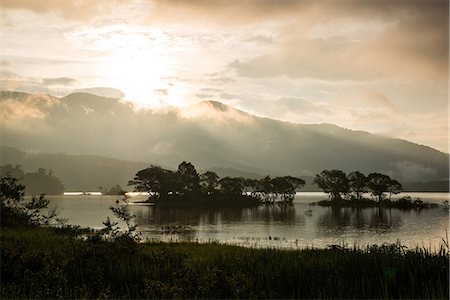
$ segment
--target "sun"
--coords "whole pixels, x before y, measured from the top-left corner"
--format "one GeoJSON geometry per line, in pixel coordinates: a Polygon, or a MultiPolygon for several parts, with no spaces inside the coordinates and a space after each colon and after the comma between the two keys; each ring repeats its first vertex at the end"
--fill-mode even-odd
{"type": "Polygon", "coordinates": [[[129,29],[126,34],[122,32],[116,36],[110,36],[112,46],[104,65],[104,77],[107,85],[119,89],[125,93],[125,98],[140,107],[147,108],[158,108],[165,104],[166,101],[170,99],[168,92],[168,83],[166,78],[173,76],[173,70],[177,60],[175,56],[170,54],[170,50],[164,35],[160,33],[149,36],[129,29]]]}
{"type": "Polygon", "coordinates": [[[145,56],[135,56],[124,55],[114,57],[114,61],[109,64],[108,80],[109,84],[121,90],[125,93],[127,99],[143,106],[154,106],[159,104],[155,102],[154,96],[155,90],[161,90],[163,84],[162,79],[162,75],[165,69],[165,62],[157,58],[145,56]]]}

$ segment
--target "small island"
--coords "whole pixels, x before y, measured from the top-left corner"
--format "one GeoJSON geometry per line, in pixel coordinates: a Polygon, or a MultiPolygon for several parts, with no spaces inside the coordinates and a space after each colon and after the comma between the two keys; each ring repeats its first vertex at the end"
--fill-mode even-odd
{"type": "Polygon", "coordinates": [[[231,206],[236,207],[253,207],[264,203],[267,204],[279,203],[284,204],[292,203],[295,196],[296,191],[305,184],[305,181],[299,178],[291,176],[275,177],[266,176],[261,179],[254,179],[238,177],[227,177],[221,178],[214,172],[208,171],[200,175],[190,162],[183,161],[178,167],[177,171],[173,171],[156,166],[151,166],[148,168],[138,171],[133,180],[129,181],[128,186],[134,186],[134,191],[139,192],[147,192],[150,194],[149,199],[145,201],[163,207],[227,207],[231,206]]]}
{"type": "Polygon", "coordinates": [[[329,199],[320,201],[314,204],[321,206],[340,207],[354,207],[358,208],[365,207],[381,207],[405,209],[418,209],[433,208],[438,206],[437,204],[429,203],[419,199],[414,200],[408,195],[396,200],[392,200],[392,195],[400,193],[403,189],[402,185],[396,180],[387,175],[379,173],[372,173],[366,176],[357,170],[348,174],[340,170],[324,170],[315,177],[314,183],[321,188],[324,192],[329,194],[329,199]],[[373,196],[373,200],[363,196],[369,193],[373,196]]]}
{"type": "MultiPolygon", "coordinates": [[[[226,177],[220,178],[215,172],[209,171],[199,174],[192,163],[183,161],[175,171],[152,165],[148,168],[138,171],[133,179],[128,182],[128,186],[133,186],[135,192],[148,192],[150,197],[146,200],[134,203],[151,203],[160,207],[255,207],[263,204],[268,205],[276,204],[282,207],[292,204],[296,193],[306,183],[303,179],[291,176],[274,177],[272,178],[268,175],[260,179],[237,177],[226,177]]],[[[437,207],[437,204],[428,203],[420,199],[413,199],[407,196],[394,200],[391,196],[401,192],[403,188],[399,182],[387,175],[379,173],[372,173],[367,176],[358,171],[353,171],[347,175],[343,170],[324,170],[314,178],[314,184],[320,188],[329,195],[328,199],[314,203],[314,205],[336,207],[354,207],[358,208],[371,207],[383,207],[405,209],[421,209],[437,207]],[[372,200],[366,196],[371,194],[372,200]]]]}

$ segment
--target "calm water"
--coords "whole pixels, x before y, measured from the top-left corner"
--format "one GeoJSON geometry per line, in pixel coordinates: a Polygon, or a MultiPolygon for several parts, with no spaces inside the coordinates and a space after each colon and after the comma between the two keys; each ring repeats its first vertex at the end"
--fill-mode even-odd
{"type": "MultiPolygon", "coordinates": [[[[445,238],[449,225],[449,209],[442,204],[450,198],[448,193],[404,193],[414,198],[419,197],[427,201],[441,204],[438,208],[421,210],[408,210],[369,208],[360,209],[344,208],[339,209],[315,206],[309,204],[327,198],[323,193],[305,193],[298,193],[292,206],[282,209],[276,205],[242,209],[162,209],[151,206],[135,205],[128,206],[132,214],[136,215],[136,221],[142,236],[150,240],[195,241],[203,242],[212,241],[246,246],[287,248],[324,247],[331,244],[358,245],[363,247],[370,244],[394,243],[399,240],[402,244],[409,247],[422,246],[436,248],[441,244],[441,238],[445,238]]],[[[61,217],[68,218],[68,223],[97,228],[101,228],[106,216],[115,219],[109,209],[119,197],[113,196],[55,196],[49,197],[52,205],[62,209],[61,217]]],[[[143,199],[138,197],[131,197],[131,201],[143,199]]]]}

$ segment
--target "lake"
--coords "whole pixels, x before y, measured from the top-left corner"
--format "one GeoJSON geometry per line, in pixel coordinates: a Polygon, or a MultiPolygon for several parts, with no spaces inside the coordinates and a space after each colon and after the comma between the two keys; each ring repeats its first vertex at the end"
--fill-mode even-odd
{"type": "MultiPolygon", "coordinates": [[[[440,204],[438,208],[418,210],[405,210],[382,208],[337,208],[314,206],[309,204],[326,198],[326,194],[311,192],[299,192],[296,196],[292,206],[284,208],[275,205],[252,208],[203,209],[196,208],[164,209],[146,205],[129,205],[130,212],[136,216],[135,220],[143,238],[155,241],[184,241],[215,242],[254,247],[296,248],[315,247],[322,248],[333,244],[364,247],[367,245],[399,242],[408,247],[418,246],[437,249],[446,235],[449,225],[449,211],[443,202],[449,199],[449,193],[404,193],[395,197],[409,195],[414,199],[419,196],[423,200],[440,204]]],[[[101,228],[106,216],[115,219],[108,207],[115,205],[120,196],[79,195],[81,196],[49,196],[51,207],[57,206],[61,211],[60,217],[67,218],[69,224],[101,228]]],[[[141,200],[145,195],[128,198],[132,201],[141,200]]]]}

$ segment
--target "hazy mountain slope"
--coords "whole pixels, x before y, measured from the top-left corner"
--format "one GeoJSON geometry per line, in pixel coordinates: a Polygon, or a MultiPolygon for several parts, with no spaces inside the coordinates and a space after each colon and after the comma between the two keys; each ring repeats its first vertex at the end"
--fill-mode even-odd
{"type": "Polygon", "coordinates": [[[259,118],[217,102],[206,101],[182,110],[172,109],[157,112],[147,111],[135,112],[130,104],[114,99],[79,93],[60,98],[2,92],[0,106],[4,117],[1,121],[3,144],[34,151],[100,155],[135,161],[153,161],[174,168],[183,160],[190,161],[200,169],[215,167],[233,168],[244,171],[260,174],[314,175],[324,169],[337,168],[347,171],[360,170],[366,173],[376,171],[388,173],[404,181],[422,181],[447,179],[449,155],[428,147],[402,140],[389,138],[364,132],[347,130],[330,124],[312,125],[293,124],[264,118],[259,118]]]}
{"type": "Polygon", "coordinates": [[[74,190],[76,191],[89,190],[97,191],[99,186],[109,190],[113,185],[119,184],[126,189],[127,182],[134,177],[137,171],[149,166],[149,163],[118,160],[99,156],[87,155],[49,154],[37,153],[27,153],[10,147],[0,146],[0,165],[9,164],[15,165],[18,164],[22,165],[25,171],[34,171],[40,167],[53,170],[55,175],[63,181],[66,191],[74,190]]]}

